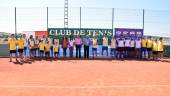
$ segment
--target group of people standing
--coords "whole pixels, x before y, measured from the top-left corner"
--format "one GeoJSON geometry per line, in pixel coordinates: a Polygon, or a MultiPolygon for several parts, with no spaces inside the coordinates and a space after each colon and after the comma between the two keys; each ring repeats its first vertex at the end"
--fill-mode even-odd
{"type": "Polygon", "coordinates": [[[19,38],[15,38],[15,34],[12,34],[8,41],[10,52],[10,61],[12,61],[12,56],[14,53],[17,61],[19,56],[20,60],[21,61],[25,62],[24,61],[30,58],[34,58],[36,57],[41,59],[44,58],[48,59],[51,58],[58,58],[60,54],[60,49],[59,44],[63,50],[63,57],[66,57],[67,53],[67,49],[69,49],[69,54],[70,58],[74,58],[74,48],[76,48],[76,58],[82,58],[81,50],[83,46],[84,48],[84,58],[89,58],[89,51],[91,47],[90,47],[92,44],[92,54],[93,58],[97,56],[99,52],[101,52],[102,57],[106,51],[106,56],[109,56],[109,52],[112,58],[119,59],[129,58],[144,59],[152,59],[157,60],[158,58],[162,58],[164,50],[164,46],[162,38],[157,39],[153,40],[152,39],[151,37],[147,38],[136,38],[138,39],[130,38],[117,38],[113,37],[109,42],[109,40],[106,33],[102,39],[102,50],[98,51],[98,39],[96,35],[91,38],[87,35],[86,34],[85,38],[81,38],[78,34],[75,38],[73,36],[69,36],[69,38],[64,35],[61,41],[59,40],[58,36],[54,37],[48,36],[39,37],[37,36],[34,38],[31,34],[28,39],[25,34],[20,35],[19,38]],[[29,52],[26,51],[30,50],[29,51],[29,52]]]}
{"type": "Polygon", "coordinates": [[[12,63],[12,58],[13,56],[11,55],[15,54],[16,60],[17,62],[18,60],[18,56],[20,59],[20,61],[24,61],[31,58],[40,57],[38,58],[47,57],[45,58],[50,57],[50,55],[51,53],[51,56],[56,57],[58,56],[59,52],[59,39],[57,39],[57,38],[53,40],[51,37],[47,38],[48,37],[44,36],[40,38],[37,35],[34,39],[32,35],[31,34],[29,38],[27,38],[25,34],[19,36],[19,38],[15,38],[15,36],[16,35],[12,34],[8,41],[10,53],[10,60],[12,63]]]}
{"type": "Polygon", "coordinates": [[[82,58],[81,51],[82,46],[84,45],[84,58],[89,58],[89,48],[91,41],[88,35],[82,41],[82,39],[78,34],[74,39],[73,36],[71,36],[68,38],[65,36],[63,36],[61,42],[57,36],[53,38],[52,36],[46,36],[40,37],[36,36],[35,39],[31,34],[28,39],[25,34],[20,35],[17,39],[13,33],[8,40],[10,56],[10,60],[12,63],[12,58],[14,53],[17,61],[18,61],[18,56],[20,59],[20,61],[24,61],[31,58],[40,58],[40,59],[44,58],[49,59],[54,58],[58,58],[60,54],[59,55],[60,49],[59,45],[61,45],[61,47],[63,50],[63,57],[66,57],[67,53],[67,49],[69,48],[70,57],[73,58],[74,56],[73,57],[74,48],[76,48],[76,58],[82,58]]]}
{"type": "Polygon", "coordinates": [[[142,38],[135,38],[137,39],[131,38],[120,38],[116,40],[117,46],[117,58],[130,58],[143,59],[154,60],[158,60],[162,58],[163,56],[164,50],[164,46],[163,39],[161,38],[157,39],[157,37],[154,41],[151,37],[146,38],[144,37],[142,38]]]}

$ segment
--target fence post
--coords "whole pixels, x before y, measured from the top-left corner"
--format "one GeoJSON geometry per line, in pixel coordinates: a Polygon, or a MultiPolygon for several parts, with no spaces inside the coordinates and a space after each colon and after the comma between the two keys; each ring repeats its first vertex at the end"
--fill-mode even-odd
{"type": "Polygon", "coordinates": [[[113,31],[114,33],[113,29],[114,31],[114,14],[115,16],[114,12],[114,8],[112,8],[112,34],[114,34],[113,31]]]}
{"type": "Polygon", "coordinates": [[[145,10],[143,8],[143,31],[145,27],[145,23],[144,25],[145,21],[145,10]]]}
{"type": "Polygon", "coordinates": [[[47,8],[47,32],[48,30],[48,6],[47,8]]]}
{"type": "Polygon", "coordinates": [[[82,7],[80,7],[80,30],[81,28],[81,13],[82,9],[81,11],[82,7]]]}
{"type": "Polygon", "coordinates": [[[16,10],[16,6],[15,8],[15,35],[17,38],[17,23],[16,10]]]}

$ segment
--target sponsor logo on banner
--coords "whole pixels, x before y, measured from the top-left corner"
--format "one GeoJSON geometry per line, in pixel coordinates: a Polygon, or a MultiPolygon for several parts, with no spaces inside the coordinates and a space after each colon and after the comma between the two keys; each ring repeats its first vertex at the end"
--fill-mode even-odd
{"type": "Polygon", "coordinates": [[[136,33],[137,37],[142,37],[142,35],[143,35],[141,31],[137,32],[136,33]]]}
{"type": "Polygon", "coordinates": [[[135,37],[135,32],[134,31],[130,31],[130,33],[129,31],[130,37],[135,37]]]}
{"type": "Polygon", "coordinates": [[[128,35],[128,31],[123,31],[123,36],[127,36],[128,35]]]}
{"type": "Polygon", "coordinates": [[[115,32],[116,36],[121,36],[122,34],[122,32],[120,31],[115,31],[116,33],[115,32]]]}

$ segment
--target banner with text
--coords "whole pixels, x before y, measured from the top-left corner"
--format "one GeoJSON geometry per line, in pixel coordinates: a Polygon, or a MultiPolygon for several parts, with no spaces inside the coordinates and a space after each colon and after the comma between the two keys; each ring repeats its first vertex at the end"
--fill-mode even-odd
{"type": "Polygon", "coordinates": [[[132,38],[141,38],[143,35],[143,29],[135,29],[121,28],[115,28],[115,37],[118,38],[122,37],[125,38],[127,37],[132,38]]]}
{"type": "Polygon", "coordinates": [[[99,43],[100,45],[102,40],[102,39],[105,34],[107,34],[107,36],[109,39],[109,40],[111,39],[113,34],[113,30],[111,29],[97,29],[83,28],[79,29],[81,28],[66,28],[68,29],[62,28],[48,28],[48,35],[54,37],[54,36],[58,36],[61,41],[63,35],[66,35],[69,39],[69,35],[70,36],[76,37],[74,36],[78,35],[82,36],[80,37],[83,38],[88,34],[90,37],[91,38],[95,35],[97,35],[99,43]]]}

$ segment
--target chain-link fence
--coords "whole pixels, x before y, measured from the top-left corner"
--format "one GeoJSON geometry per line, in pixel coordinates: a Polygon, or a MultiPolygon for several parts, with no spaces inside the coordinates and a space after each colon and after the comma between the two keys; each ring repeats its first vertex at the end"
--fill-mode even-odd
{"type": "MultiPolygon", "coordinates": [[[[144,29],[144,35],[147,36],[153,36],[153,38],[164,37],[164,39],[166,43],[166,45],[170,45],[170,26],[169,28],[170,22],[170,11],[163,11],[136,9],[128,9],[108,8],[89,8],[73,7],[68,9],[68,28],[93,29],[112,29],[113,31],[113,36],[114,34],[114,28],[125,28],[144,29]]],[[[7,41],[7,38],[9,34],[14,33],[19,33],[28,32],[30,35],[32,31],[47,31],[49,27],[50,28],[64,28],[64,8],[50,7],[43,8],[37,7],[26,8],[26,7],[19,7],[15,8],[0,8],[0,37],[1,37],[0,41],[1,45],[5,41],[7,41]]],[[[4,44],[3,47],[4,49],[4,44]]]]}
{"type": "MultiPolygon", "coordinates": [[[[68,28],[98,28],[102,29],[102,28],[106,29],[123,28],[137,28],[141,29],[144,28],[144,35],[158,36],[165,37],[170,37],[170,11],[161,11],[151,10],[129,9],[107,8],[86,8],[70,7],[68,11],[68,28]]],[[[17,7],[15,11],[15,8],[0,8],[0,30],[1,34],[0,36],[3,37],[4,33],[13,33],[18,32],[16,33],[21,33],[25,31],[47,31],[48,28],[64,28],[64,8],[50,7],[48,9],[48,13],[46,8],[33,7],[29,8],[17,7]]]]}

